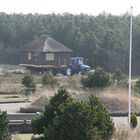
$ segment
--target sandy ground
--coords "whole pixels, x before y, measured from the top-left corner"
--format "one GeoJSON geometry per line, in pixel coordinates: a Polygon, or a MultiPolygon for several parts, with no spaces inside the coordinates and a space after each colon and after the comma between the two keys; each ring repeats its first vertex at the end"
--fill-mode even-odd
{"type": "Polygon", "coordinates": [[[24,107],[28,105],[30,103],[3,103],[5,104],[0,104],[0,109],[3,111],[7,111],[7,113],[16,113],[20,111],[20,107],[24,107]]]}

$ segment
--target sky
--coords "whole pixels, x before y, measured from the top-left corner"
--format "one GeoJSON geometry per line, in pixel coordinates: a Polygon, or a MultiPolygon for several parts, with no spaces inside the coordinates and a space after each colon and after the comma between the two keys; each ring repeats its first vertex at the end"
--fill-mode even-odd
{"type": "Polygon", "coordinates": [[[104,12],[113,14],[114,15],[120,15],[128,12],[129,14],[131,5],[133,8],[133,14],[136,15],[140,13],[140,0],[1,0],[0,3],[0,12],[11,13],[21,13],[25,14],[30,13],[34,14],[35,13],[47,14],[56,13],[64,13],[68,12],[74,14],[78,14],[82,13],[92,15],[97,15],[104,12]]]}

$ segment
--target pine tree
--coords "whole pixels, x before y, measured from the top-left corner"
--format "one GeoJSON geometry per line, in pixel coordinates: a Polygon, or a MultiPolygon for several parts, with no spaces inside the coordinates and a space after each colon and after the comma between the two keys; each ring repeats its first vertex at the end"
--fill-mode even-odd
{"type": "Polygon", "coordinates": [[[11,140],[11,134],[9,133],[8,124],[7,113],[6,112],[2,112],[0,109],[0,140],[11,140]]]}
{"type": "Polygon", "coordinates": [[[24,93],[26,97],[27,95],[27,100],[30,94],[35,92],[36,90],[36,85],[34,81],[33,77],[30,73],[26,73],[22,79],[21,84],[24,85],[23,93],[24,93]]]}
{"type": "Polygon", "coordinates": [[[44,139],[59,140],[109,140],[112,136],[114,133],[114,124],[107,111],[105,107],[99,102],[98,98],[94,97],[93,95],[89,98],[89,102],[80,102],[73,99],[68,93],[65,89],[60,89],[56,95],[51,99],[49,104],[45,107],[44,111],[41,115],[36,118],[33,119],[32,122],[34,133],[40,134],[44,134],[44,139]]]}

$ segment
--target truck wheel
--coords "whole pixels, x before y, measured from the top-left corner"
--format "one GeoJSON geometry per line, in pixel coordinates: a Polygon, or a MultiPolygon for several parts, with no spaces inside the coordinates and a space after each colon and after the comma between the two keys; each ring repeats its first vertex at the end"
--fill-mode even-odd
{"type": "Polygon", "coordinates": [[[67,76],[71,76],[72,75],[72,71],[71,68],[67,68],[66,72],[67,76]]]}

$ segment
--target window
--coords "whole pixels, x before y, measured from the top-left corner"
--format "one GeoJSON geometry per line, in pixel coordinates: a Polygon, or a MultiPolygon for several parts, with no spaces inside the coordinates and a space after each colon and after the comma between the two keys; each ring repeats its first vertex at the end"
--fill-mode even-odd
{"type": "Polygon", "coordinates": [[[54,60],[54,53],[46,53],[46,60],[54,60]]]}
{"type": "Polygon", "coordinates": [[[32,56],[31,52],[28,52],[28,54],[27,59],[30,60],[31,60],[32,56]]]}

